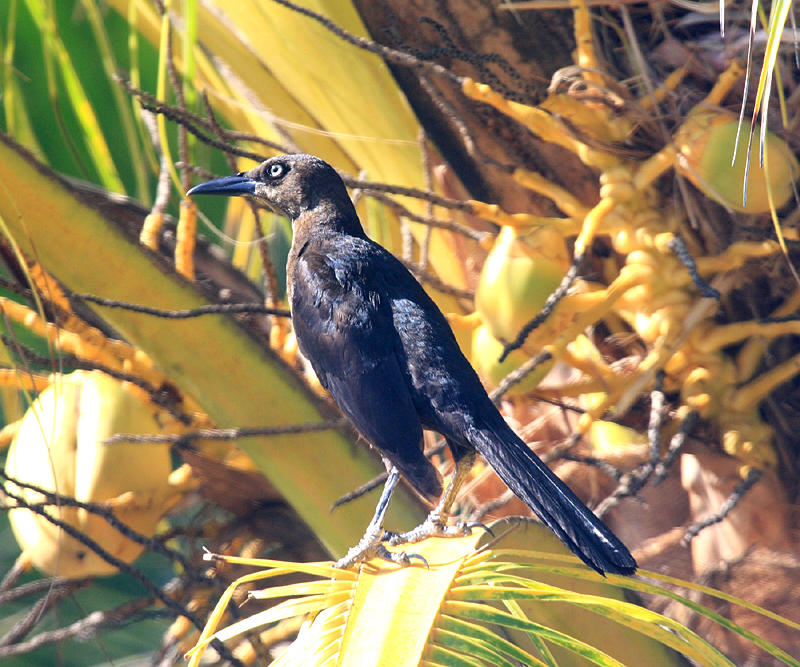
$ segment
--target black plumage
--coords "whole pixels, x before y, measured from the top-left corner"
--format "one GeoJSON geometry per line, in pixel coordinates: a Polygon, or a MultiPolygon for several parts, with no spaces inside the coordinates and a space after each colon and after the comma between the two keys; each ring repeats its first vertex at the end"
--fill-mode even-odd
{"type": "Polygon", "coordinates": [[[557,478],[509,427],[487,395],[474,370],[462,353],[445,318],[418,282],[394,256],[366,236],[342,180],[326,162],[307,154],[272,157],[251,171],[211,181],[191,189],[190,194],[250,195],[293,220],[293,241],[287,266],[287,283],[294,327],[299,345],[321,382],[361,434],[383,454],[421,495],[434,501],[443,493],[439,474],[422,453],[423,428],[443,434],[458,465],[453,481],[427,523],[429,530],[417,531],[415,540],[430,533],[445,532],[444,523],[455,493],[477,450],[500,477],[575,554],[596,571],[629,574],[636,570],[636,563],[622,542],[557,478]]]}

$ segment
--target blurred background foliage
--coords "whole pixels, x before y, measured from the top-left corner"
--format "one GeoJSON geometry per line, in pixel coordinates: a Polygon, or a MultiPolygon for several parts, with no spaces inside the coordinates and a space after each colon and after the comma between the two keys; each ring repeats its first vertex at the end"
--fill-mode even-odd
{"type": "MultiPolygon", "coordinates": [[[[69,524],[92,536],[92,503],[107,503],[123,521],[145,507],[167,517],[140,542],[146,554],[111,577],[96,577],[83,555],[56,557],[51,571],[30,570],[39,550],[64,548],[58,539],[29,540],[22,555],[3,511],[0,656],[17,664],[172,664],[190,647],[224,587],[247,569],[202,562],[201,545],[220,553],[308,562],[339,555],[360,536],[375,500],[372,493],[330,512],[337,499],[380,473],[381,465],[339,418],[297,352],[282,302],[290,229],[285,220],[240,201],[202,201],[196,249],[190,241],[195,210],[181,198],[195,180],[249,168],[262,156],[299,150],[320,155],[344,174],[368,233],[403,259],[452,319],[461,344],[492,388],[555,341],[527,384],[508,391],[501,407],[517,428],[610,523],[649,570],[711,584],[790,618],[798,618],[792,585],[797,575],[798,426],[796,246],[800,87],[788,29],[758,30],[751,62],[774,56],[776,95],[758,93],[778,142],[767,154],[769,184],[788,195],[754,212],[719,197],[702,162],[732,150],[686,122],[732,60],[748,58],[749,5],[729,6],[722,40],[717,16],[687,3],[595,8],[592,29],[599,61],[574,71],[573,10],[507,3],[303,2],[321,21],[287,3],[243,0],[8,0],[0,4],[2,72],[0,200],[2,272],[4,441],[30,473],[26,480],[64,495],[44,499],[52,507],[73,496],[83,503],[69,524]],[[156,489],[129,474],[129,487],[102,488],[110,470],[134,470],[125,456],[105,463],[102,441],[118,430],[78,411],[76,434],[56,443],[54,432],[74,407],[65,404],[50,418],[33,398],[47,384],[63,399],[63,375],[92,367],[112,375],[156,416],[160,434],[173,448],[173,477],[156,489]],[[608,197],[608,173],[633,172],[656,156],[676,170],[641,187],[658,220],[643,217],[642,229],[682,236],[703,277],[723,294],[713,307],[701,299],[703,282],[649,237],[628,245],[646,204],[619,204],[620,218],[590,235],[582,223],[599,198],[608,197]],[[564,306],[499,368],[495,360],[518,327],[538,313],[573,261],[577,236],[589,251],[564,306]],[[676,276],[678,309],[658,311],[656,282],[641,294],[608,292],[637,250],[651,258],[658,276],[676,276]],[[93,303],[92,296],[172,311],[239,302],[276,311],[169,319],[93,303]],[[46,450],[67,452],[67,472],[23,457],[34,448],[15,436],[26,411],[46,450]],[[661,380],[636,370],[674,344],[689,362],[661,380]],[[723,342],[702,352],[685,342],[684,317],[723,342]],[[215,438],[212,429],[266,429],[232,441],[215,438]],[[686,533],[715,515],[723,519],[687,541],[686,533]],[[491,85],[496,97],[469,88],[465,77],[491,85]],[[676,69],[683,74],[667,92],[654,92],[676,69]],[[540,104],[557,122],[525,114],[540,104]],[[671,136],[689,138],[669,154],[671,136]],[[666,405],[654,422],[652,401],[666,405]]],[[[711,640],[736,663],[769,660],[746,640],[663,599],[648,602],[711,640]]],[[[492,519],[524,511],[487,470],[479,468],[460,503],[463,514],[492,519]]],[[[792,652],[799,632],[748,609],[704,601],[792,652]]],[[[270,637],[250,638],[238,659],[262,661],[299,626],[276,624],[270,637]]],[[[394,499],[389,525],[410,528],[426,514],[420,501],[406,490],[394,499]]],[[[755,113],[754,97],[737,76],[715,106],[755,113]]],[[[7,481],[8,502],[37,504],[43,496],[7,481]]],[[[94,538],[107,550],[121,538],[105,523],[94,538]]],[[[792,3],[782,2],[770,14],[786,21],[792,3]]],[[[765,175],[751,165],[751,196],[765,175]]],[[[125,424],[123,432],[152,433],[154,427],[125,424]]]]}

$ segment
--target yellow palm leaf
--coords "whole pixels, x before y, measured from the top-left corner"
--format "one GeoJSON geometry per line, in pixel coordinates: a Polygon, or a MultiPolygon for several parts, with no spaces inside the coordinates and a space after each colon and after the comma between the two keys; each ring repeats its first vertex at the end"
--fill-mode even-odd
{"type": "MultiPolygon", "coordinates": [[[[753,640],[776,657],[797,665],[786,653],[673,591],[649,582],[659,575],[642,571],[638,577],[601,576],[576,562],[544,527],[528,524],[525,529],[504,537],[504,545],[526,547],[495,550],[476,549],[481,533],[455,539],[433,538],[407,548],[425,558],[430,566],[401,567],[374,559],[354,570],[339,570],[326,563],[295,564],[268,560],[212,557],[238,564],[268,568],[241,578],[224,593],[196,646],[189,653],[190,665],[200,664],[201,657],[213,638],[228,642],[268,624],[299,616],[305,618],[295,642],[272,663],[280,667],[329,665],[366,667],[384,665],[530,665],[641,664],[645,654],[649,665],[683,664],[682,655],[705,665],[733,665],[718,651],[682,624],[631,602],[631,592],[664,595],[753,640]],[[252,599],[284,599],[278,604],[217,631],[236,586],[289,573],[302,573],[314,577],[313,581],[274,587],[249,593],[252,599]]],[[[741,600],[727,599],[761,615],[774,616],[741,600]]],[[[691,588],[695,585],[671,581],[691,588]]]]}

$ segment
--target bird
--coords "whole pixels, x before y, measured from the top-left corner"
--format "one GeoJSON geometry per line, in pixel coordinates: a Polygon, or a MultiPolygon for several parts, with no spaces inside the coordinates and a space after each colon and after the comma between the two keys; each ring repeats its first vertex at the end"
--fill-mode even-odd
{"type": "Polygon", "coordinates": [[[487,394],[476,372],[463,354],[445,316],[401,261],[366,235],[342,178],[330,164],[310,154],[291,154],[272,157],[251,170],[197,184],[187,195],[209,194],[248,197],[291,221],[293,238],[287,261],[287,294],[297,343],[322,385],[358,431],[382,455],[390,472],[375,514],[363,538],[336,564],[344,568],[373,555],[408,564],[410,556],[385,549],[384,540],[393,545],[417,542],[429,536],[465,534],[471,527],[446,525],[456,496],[479,452],[508,487],[588,566],[599,573],[634,574],[638,565],[624,544],[512,430],[487,394]],[[422,525],[401,535],[383,531],[383,516],[399,475],[435,507],[422,525]],[[441,476],[423,452],[423,429],[443,435],[456,465],[444,492],[441,476]]]}

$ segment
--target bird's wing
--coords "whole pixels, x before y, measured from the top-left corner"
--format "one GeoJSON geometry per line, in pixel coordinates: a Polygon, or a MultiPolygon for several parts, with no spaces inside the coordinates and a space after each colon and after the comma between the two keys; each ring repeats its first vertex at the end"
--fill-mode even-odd
{"type": "Polygon", "coordinates": [[[390,305],[382,302],[378,290],[369,289],[380,267],[371,265],[369,261],[350,261],[354,258],[337,259],[333,253],[307,249],[298,260],[295,269],[292,303],[293,322],[300,349],[309,360],[320,381],[361,434],[395,465],[413,486],[429,499],[436,499],[441,491],[439,475],[422,453],[422,428],[408,388],[408,382],[397,357],[397,334],[393,325],[390,305]]]}

